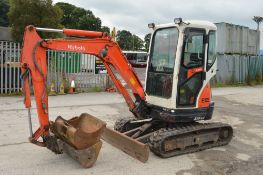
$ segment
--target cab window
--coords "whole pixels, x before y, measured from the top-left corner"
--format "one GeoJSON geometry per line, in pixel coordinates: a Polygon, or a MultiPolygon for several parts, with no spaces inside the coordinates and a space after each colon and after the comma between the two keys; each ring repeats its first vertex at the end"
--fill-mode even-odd
{"type": "Polygon", "coordinates": [[[210,31],[209,34],[208,52],[207,65],[207,71],[211,68],[214,63],[216,59],[216,32],[214,31],[210,31]]]}
{"type": "Polygon", "coordinates": [[[205,31],[206,30],[194,29],[186,29],[185,34],[184,45],[183,60],[182,58],[183,64],[186,68],[190,68],[199,67],[203,66],[205,45],[204,41],[205,31]]]}
{"type": "Polygon", "coordinates": [[[175,60],[176,51],[178,38],[179,37],[179,33],[178,29],[173,27],[174,28],[166,28],[157,30],[153,38],[152,48],[150,56],[150,70],[148,71],[155,72],[160,72],[173,73],[175,60]]]}

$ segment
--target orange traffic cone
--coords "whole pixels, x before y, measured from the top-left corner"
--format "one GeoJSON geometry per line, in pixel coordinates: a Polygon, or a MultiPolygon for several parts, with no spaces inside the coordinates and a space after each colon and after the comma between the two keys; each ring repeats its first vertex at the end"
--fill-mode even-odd
{"type": "Polygon", "coordinates": [[[75,94],[76,93],[75,88],[75,83],[74,79],[75,79],[73,76],[71,83],[69,91],[69,94],[75,94]]]}
{"type": "Polygon", "coordinates": [[[109,87],[111,88],[106,88],[105,91],[108,92],[116,92],[116,89],[113,87],[109,87]]]}

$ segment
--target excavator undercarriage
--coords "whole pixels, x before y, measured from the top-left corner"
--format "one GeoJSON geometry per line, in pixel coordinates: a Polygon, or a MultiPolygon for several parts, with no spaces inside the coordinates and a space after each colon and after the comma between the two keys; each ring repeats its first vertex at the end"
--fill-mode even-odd
{"type": "Polygon", "coordinates": [[[115,124],[114,129],[134,139],[143,143],[148,144],[152,152],[161,157],[166,158],[179,155],[184,154],[195,152],[214,147],[225,145],[229,143],[232,138],[233,134],[233,130],[231,126],[227,124],[219,123],[200,123],[196,122],[188,123],[167,123],[162,121],[154,120],[140,120],[142,121],[131,119],[123,118],[118,120],[115,124]]]}

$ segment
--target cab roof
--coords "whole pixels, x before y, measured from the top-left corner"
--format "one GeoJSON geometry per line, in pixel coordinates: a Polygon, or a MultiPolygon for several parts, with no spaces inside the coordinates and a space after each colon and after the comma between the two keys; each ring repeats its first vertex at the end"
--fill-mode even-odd
{"type": "Polygon", "coordinates": [[[179,28],[181,27],[185,28],[186,27],[190,27],[203,28],[211,30],[216,30],[217,28],[215,24],[211,22],[207,21],[197,20],[183,20],[184,23],[180,24],[180,25],[173,23],[161,24],[157,24],[155,28],[155,29],[159,28],[163,28],[167,27],[176,26],[179,28]]]}

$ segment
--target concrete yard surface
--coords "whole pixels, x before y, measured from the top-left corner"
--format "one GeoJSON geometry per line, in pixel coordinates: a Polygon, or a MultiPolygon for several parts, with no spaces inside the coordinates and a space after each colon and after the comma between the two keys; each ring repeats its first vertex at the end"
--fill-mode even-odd
{"type": "MultiPolygon", "coordinates": [[[[215,102],[215,109],[212,121],[224,122],[232,125],[234,129],[234,136],[230,144],[226,146],[210,149],[200,152],[164,159],[158,157],[151,153],[149,159],[146,163],[142,163],[136,160],[108,144],[104,142],[98,159],[95,165],[89,169],[84,169],[80,165],[65,154],[60,155],[56,155],[47,149],[29,143],[27,139],[29,135],[27,112],[23,105],[23,97],[0,97],[0,117],[1,121],[0,128],[0,175],[21,174],[27,175],[36,174],[50,174],[54,175],[58,174],[69,175],[148,175],[215,175],[227,174],[240,175],[263,175],[263,86],[256,86],[254,87],[216,88],[213,89],[213,98],[215,102]]],[[[87,93],[71,95],[53,96],[48,98],[50,107],[49,111],[50,119],[53,120],[59,115],[68,119],[74,116],[78,116],[84,112],[89,113],[107,122],[108,127],[113,127],[115,120],[121,117],[132,117],[122,96],[117,93],[111,93],[101,92],[99,93],[87,93]]],[[[35,108],[32,108],[32,115],[35,130],[38,125],[38,121],[35,108]]]]}

